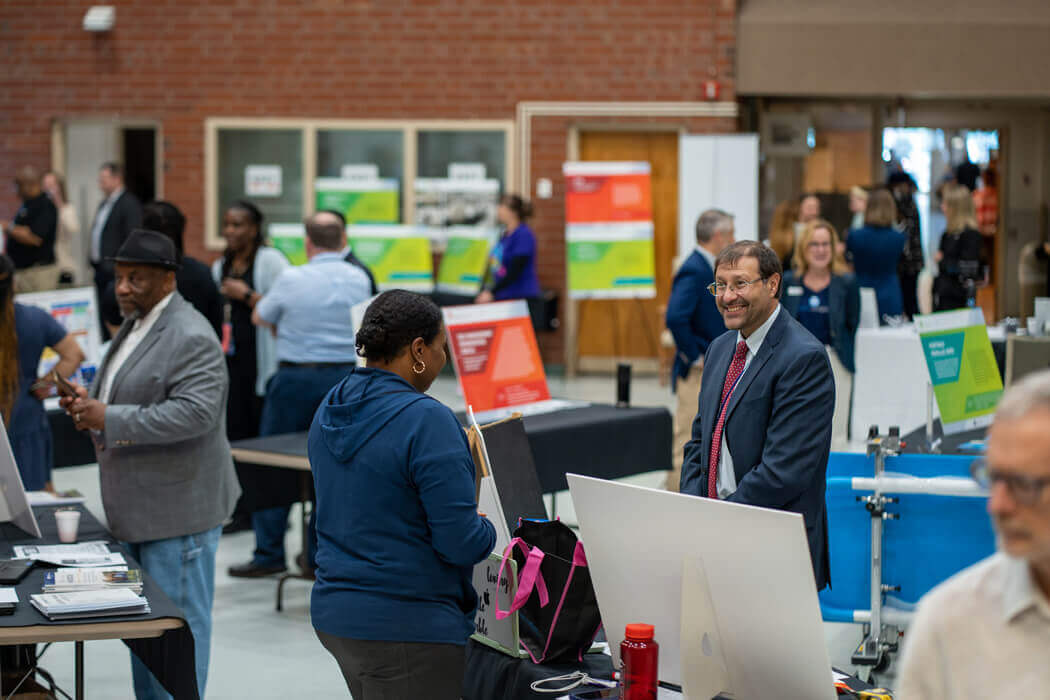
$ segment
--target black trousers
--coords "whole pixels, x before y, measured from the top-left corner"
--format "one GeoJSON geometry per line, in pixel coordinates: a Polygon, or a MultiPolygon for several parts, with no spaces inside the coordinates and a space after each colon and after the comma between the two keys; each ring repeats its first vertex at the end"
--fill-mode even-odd
{"type": "Polygon", "coordinates": [[[902,294],[903,308],[904,313],[910,319],[919,314],[919,310],[917,292],[918,273],[913,274],[905,272],[899,272],[898,274],[902,294]]]}
{"type": "Polygon", "coordinates": [[[354,700],[459,700],[462,692],[465,663],[465,646],[450,644],[357,640],[333,636],[318,630],[314,630],[325,647],[337,660],[354,700]]]}

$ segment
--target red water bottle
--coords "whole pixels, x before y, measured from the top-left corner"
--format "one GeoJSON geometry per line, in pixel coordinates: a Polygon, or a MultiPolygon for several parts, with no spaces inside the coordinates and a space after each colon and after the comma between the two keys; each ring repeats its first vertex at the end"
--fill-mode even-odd
{"type": "Polygon", "coordinates": [[[621,642],[620,651],[622,666],[621,681],[622,691],[621,700],[656,700],[658,689],[658,659],[659,647],[654,638],[654,626],[647,624],[627,624],[625,634],[625,639],[621,642]]]}

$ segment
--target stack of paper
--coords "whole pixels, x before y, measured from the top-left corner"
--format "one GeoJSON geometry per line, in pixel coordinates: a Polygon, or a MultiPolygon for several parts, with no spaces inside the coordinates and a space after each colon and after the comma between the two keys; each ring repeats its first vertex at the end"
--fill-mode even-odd
{"type": "Polygon", "coordinates": [[[106,567],[124,565],[126,561],[122,554],[110,552],[108,545],[105,541],[90,541],[76,544],[62,545],[21,545],[13,547],[15,558],[31,559],[66,567],[106,567]]]}
{"type": "Polygon", "coordinates": [[[61,568],[45,572],[43,589],[43,593],[63,593],[94,590],[128,589],[136,593],[142,593],[142,580],[141,571],[137,569],[128,570],[126,566],[103,568],[61,568]]]}
{"type": "Polygon", "coordinates": [[[127,589],[113,589],[58,593],[34,594],[30,596],[30,603],[50,620],[62,620],[127,615],[146,614],[151,611],[147,599],[127,589]]]}

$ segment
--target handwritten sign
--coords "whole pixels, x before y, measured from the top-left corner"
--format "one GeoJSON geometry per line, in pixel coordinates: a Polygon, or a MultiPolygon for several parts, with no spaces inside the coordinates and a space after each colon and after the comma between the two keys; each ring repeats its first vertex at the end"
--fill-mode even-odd
{"type": "Polygon", "coordinates": [[[517,566],[513,559],[509,559],[501,577],[499,573],[502,556],[498,553],[491,553],[489,557],[476,565],[473,571],[473,585],[478,596],[478,605],[475,617],[475,632],[471,638],[518,659],[524,653],[521,649],[519,638],[518,613],[516,612],[501,620],[496,618],[496,604],[498,599],[501,610],[508,610],[517,592],[517,566]]]}

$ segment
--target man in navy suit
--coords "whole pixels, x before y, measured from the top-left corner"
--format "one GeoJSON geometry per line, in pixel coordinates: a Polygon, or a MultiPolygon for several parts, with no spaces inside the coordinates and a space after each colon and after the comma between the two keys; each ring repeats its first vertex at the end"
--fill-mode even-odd
{"type": "Polygon", "coordinates": [[[800,513],[804,518],[816,584],[819,591],[830,582],[825,499],[825,473],[830,450],[835,391],[832,372],[824,347],[779,305],[783,272],[777,254],[765,244],[743,240],[722,250],[715,261],[715,281],[710,287],[729,331],[709,344],[692,438],[685,448],[681,493],[800,513]]]}
{"type": "Polygon", "coordinates": [[[677,398],[674,427],[673,470],[667,475],[666,490],[678,491],[681,476],[683,450],[689,439],[704,366],[704,355],[710,343],[726,330],[714,298],[706,289],[714,280],[714,265],[717,254],[734,240],[733,216],[715,208],[700,214],[695,227],[697,246],[681,265],[674,278],[665,318],[666,326],[674,338],[676,349],[671,382],[677,398]]]}

